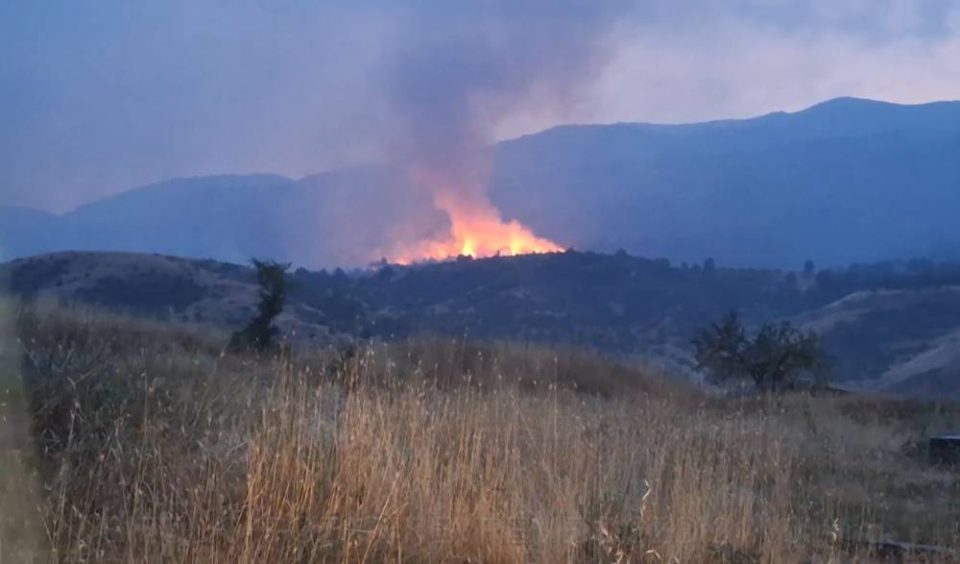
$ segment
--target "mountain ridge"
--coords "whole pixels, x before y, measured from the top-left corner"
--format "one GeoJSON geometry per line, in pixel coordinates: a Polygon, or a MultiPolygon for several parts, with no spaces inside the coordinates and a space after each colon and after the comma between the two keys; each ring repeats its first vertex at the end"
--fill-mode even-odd
{"type": "Polygon", "coordinates": [[[748,117],[711,119],[703,121],[683,122],[660,122],[626,121],[603,123],[581,123],[561,124],[539,131],[504,140],[500,143],[508,143],[530,137],[534,137],[557,130],[573,128],[597,128],[620,127],[661,130],[706,127],[725,127],[814,115],[833,114],[838,111],[842,114],[851,110],[861,111],[867,108],[876,109],[893,110],[899,114],[936,109],[947,109],[953,111],[960,111],[960,100],[944,100],[906,104],[852,96],[841,96],[820,102],[796,111],[775,111],[748,117]]]}
{"type": "MultiPolygon", "coordinates": [[[[707,257],[738,266],[792,266],[809,259],[828,265],[929,255],[938,258],[960,257],[960,234],[955,233],[951,218],[960,206],[960,101],[905,105],[841,97],[792,113],[777,112],[754,118],[687,124],[567,125],[494,145],[489,194],[506,219],[516,219],[561,245],[612,252],[621,247],[635,254],[698,262],[707,257]]],[[[314,267],[363,265],[375,260],[398,239],[411,241],[444,233],[446,221],[423,191],[413,188],[400,170],[388,164],[346,167],[294,179],[274,174],[188,177],[152,184],[82,206],[64,215],[41,215],[13,208],[0,209],[0,251],[3,259],[59,250],[128,250],[242,261],[256,254],[314,267]]]]}

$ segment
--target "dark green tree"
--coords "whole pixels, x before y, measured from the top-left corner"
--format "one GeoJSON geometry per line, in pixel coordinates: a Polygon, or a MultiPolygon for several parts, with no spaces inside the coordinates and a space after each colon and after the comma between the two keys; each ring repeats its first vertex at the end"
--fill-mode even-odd
{"type": "Polygon", "coordinates": [[[252,264],[256,269],[259,288],[259,301],[257,314],[242,330],[235,333],[231,336],[230,347],[235,350],[254,350],[260,352],[264,352],[274,349],[277,345],[276,341],[279,331],[273,323],[274,319],[282,312],[285,303],[287,292],[286,272],[289,268],[290,264],[253,259],[252,264]]]}
{"type": "Polygon", "coordinates": [[[715,260],[711,257],[704,260],[703,267],[703,272],[706,274],[714,274],[716,270],[716,264],[715,260]]]}
{"type": "Polygon", "coordinates": [[[818,336],[812,332],[804,332],[795,328],[788,322],[764,325],[752,336],[748,335],[739,317],[735,312],[731,312],[718,322],[700,331],[693,341],[697,366],[713,383],[726,384],[747,381],[752,383],[759,392],[775,392],[793,388],[798,376],[804,373],[811,373],[822,379],[827,365],[825,355],[821,349],[818,336]]]}

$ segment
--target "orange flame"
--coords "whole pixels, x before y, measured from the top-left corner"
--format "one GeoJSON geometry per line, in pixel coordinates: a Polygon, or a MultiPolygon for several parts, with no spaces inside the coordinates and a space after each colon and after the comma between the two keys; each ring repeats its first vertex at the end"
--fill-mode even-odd
{"type": "Polygon", "coordinates": [[[434,191],[434,205],[449,216],[450,230],[446,236],[436,240],[422,241],[410,247],[400,249],[391,260],[401,265],[424,260],[442,260],[460,256],[481,257],[504,256],[558,252],[563,250],[561,246],[550,240],[536,236],[531,230],[516,220],[505,222],[496,208],[483,196],[464,197],[462,193],[451,191],[434,191]]]}

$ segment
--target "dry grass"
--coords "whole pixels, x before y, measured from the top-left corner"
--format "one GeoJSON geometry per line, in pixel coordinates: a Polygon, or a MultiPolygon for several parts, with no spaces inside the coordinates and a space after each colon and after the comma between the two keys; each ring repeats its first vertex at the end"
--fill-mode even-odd
{"type": "Polygon", "coordinates": [[[775,401],[718,401],[643,373],[574,353],[500,345],[478,348],[437,340],[368,347],[351,354],[314,353],[282,361],[222,356],[216,343],[167,327],[61,311],[19,316],[20,347],[3,349],[27,388],[19,397],[9,391],[4,408],[7,421],[31,421],[32,433],[5,437],[5,456],[20,470],[2,475],[2,561],[170,562],[785,562],[874,560],[856,541],[886,536],[956,547],[959,517],[957,475],[925,466],[920,438],[927,432],[960,422],[957,409],[842,398],[791,397],[775,401]]]}

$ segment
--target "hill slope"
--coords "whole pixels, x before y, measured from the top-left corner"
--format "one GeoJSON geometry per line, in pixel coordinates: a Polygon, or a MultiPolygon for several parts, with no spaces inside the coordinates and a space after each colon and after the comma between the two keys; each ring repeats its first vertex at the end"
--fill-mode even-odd
{"type": "MultiPolygon", "coordinates": [[[[960,102],[906,106],[854,99],[838,99],[795,113],[777,113],[752,119],[681,125],[628,124],[561,127],[496,145],[490,195],[508,218],[518,218],[563,245],[611,252],[621,248],[637,254],[698,262],[711,255],[723,265],[796,267],[809,258],[824,266],[916,256],[960,258],[960,233],[954,228],[960,196],[960,102]]],[[[271,175],[209,177],[161,183],[91,204],[59,218],[21,209],[0,209],[0,251],[8,258],[56,250],[126,250],[241,261],[253,256],[271,256],[311,267],[363,265],[380,258],[383,249],[396,240],[412,240],[444,228],[444,221],[421,191],[411,190],[398,170],[371,166],[328,172],[296,181],[271,175]]]]}
{"type": "Polygon", "coordinates": [[[612,251],[619,247],[640,254],[695,261],[710,255],[724,263],[748,266],[798,266],[807,258],[830,265],[927,255],[957,256],[960,238],[950,227],[960,203],[960,103],[903,106],[842,98],[793,114],[773,114],[755,119],[675,126],[630,125],[562,127],[501,145],[497,179],[492,185],[496,201],[547,236],[571,239],[579,247],[612,251]]]}
{"type": "MultiPolygon", "coordinates": [[[[757,270],[677,268],[664,261],[617,255],[569,252],[560,254],[460,261],[412,267],[391,267],[349,274],[298,270],[290,274],[290,299],[279,325],[296,340],[322,345],[365,337],[392,339],[427,334],[573,345],[616,355],[654,360],[679,373],[691,369],[689,342],[696,330],[732,309],[739,309],[750,324],[785,319],[822,334],[826,350],[835,358],[835,378],[852,386],[917,396],[960,395],[960,265],[913,265],[885,264],[816,274],[757,270]]],[[[236,329],[253,315],[257,289],[252,269],[224,263],[128,253],[63,253],[20,260],[0,266],[0,280],[6,279],[14,295],[92,304],[139,314],[236,329]]]]}

